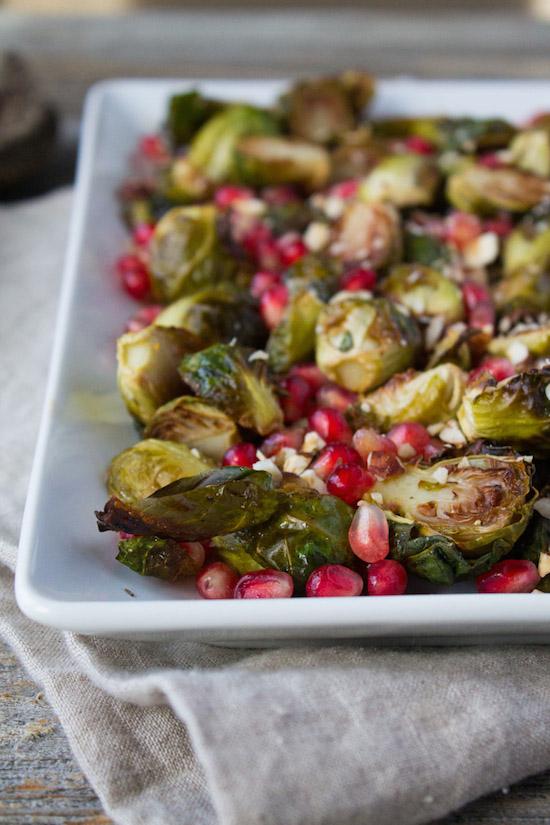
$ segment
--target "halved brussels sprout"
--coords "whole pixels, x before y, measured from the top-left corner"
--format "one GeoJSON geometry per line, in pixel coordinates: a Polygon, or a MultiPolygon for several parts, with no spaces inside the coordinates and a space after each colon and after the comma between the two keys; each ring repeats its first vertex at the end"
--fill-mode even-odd
{"type": "Polygon", "coordinates": [[[495,304],[500,313],[506,313],[515,310],[519,310],[536,313],[550,310],[550,275],[540,271],[537,267],[529,267],[518,270],[513,274],[504,278],[493,287],[493,295],[495,304]]]}
{"type": "Polygon", "coordinates": [[[162,439],[185,444],[189,448],[197,448],[203,455],[220,462],[228,448],[239,441],[239,432],[233,420],[223,412],[200,398],[192,396],[182,396],[169,402],[158,409],[145,430],[145,437],[155,439],[162,439]]]}
{"type": "Polygon", "coordinates": [[[455,283],[435,269],[415,263],[398,265],[392,269],[389,275],[381,284],[381,290],[383,294],[409,309],[413,316],[423,318],[437,316],[443,318],[446,323],[450,323],[461,320],[464,315],[464,307],[461,290],[455,283]]]}
{"type": "Polygon", "coordinates": [[[324,305],[312,288],[298,289],[290,298],[281,321],[271,333],[267,345],[270,366],[277,373],[285,372],[294,364],[311,356],[315,348],[315,329],[318,317],[324,305]]]}
{"type": "Polygon", "coordinates": [[[180,479],[157,491],[147,498],[129,503],[114,497],[107,502],[103,511],[96,512],[99,531],[122,531],[144,536],[154,536],[185,541],[198,541],[233,532],[268,521],[280,504],[280,494],[274,489],[271,476],[265,472],[236,467],[224,467],[200,475],[180,479]]]}
{"type": "Polygon", "coordinates": [[[328,153],[321,147],[314,144],[277,136],[251,136],[239,140],[236,149],[235,160],[239,180],[253,186],[262,186],[278,184],[299,184],[309,191],[321,188],[327,183],[330,171],[330,162],[328,153]]]}
{"type": "Polygon", "coordinates": [[[180,394],[182,389],[182,382],[178,372],[178,366],[183,356],[200,348],[201,342],[191,333],[186,330],[163,327],[149,326],[137,332],[129,332],[121,336],[117,342],[117,358],[118,362],[117,379],[119,390],[129,412],[140,422],[148,423],[158,407],[180,394]]]}
{"type": "Polygon", "coordinates": [[[404,236],[404,260],[408,262],[412,262],[440,269],[446,265],[451,259],[451,251],[448,245],[438,238],[425,232],[419,231],[412,231],[408,226],[404,236]]]}
{"type": "Polygon", "coordinates": [[[487,546],[497,540],[506,543],[509,550],[526,527],[532,510],[531,487],[531,471],[523,458],[499,458],[487,455],[470,455],[441,461],[429,467],[407,464],[402,474],[378,481],[367,496],[383,497],[381,506],[422,526],[427,534],[439,533],[451,539],[469,556],[480,556],[487,546]]]}
{"type": "Polygon", "coordinates": [[[513,165],[524,171],[543,177],[548,177],[550,173],[550,133],[543,129],[530,129],[518,133],[510,145],[510,160],[513,165]]]}
{"type": "Polygon", "coordinates": [[[282,426],[283,420],[282,412],[272,387],[268,379],[265,361],[261,359],[250,360],[252,352],[239,347],[225,344],[217,344],[183,359],[180,365],[180,375],[196,394],[208,400],[225,411],[242,426],[254,429],[263,436],[282,426]]]}
{"type": "Polygon", "coordinates": [[[359,401],[354,411],[354,423],[358,426],[371,426],[387,432],[394,424],[405,422],[416,422],[427,425],[445,421],[454,416],[459,407],[466,386],[467,376],[461,369],[453,364],[443,364],[435,368],[421,373],[411,370],[394,376],[382,386],[359,401]]]}
{"type": "Polygon", "coordinates": [[[374,125],[375,133],[383,137],[400,138],[418,136],[429,140],[441,150],[459,151],[469,153],[479,150],[485,150],[506,147],[514,134],[514,128],[504,120],[496,119],[453,118],[437,117],[425,117],[423,118],[390,118],[377,121],[374,125]]]}
{"type": "Polygon", "coordinates": [[[195,575],[198,571],[196,563],[181,543],[168,538],[164,538],[144,536],[136,536],[132,538],[119,541],[116,560],[135,572],[144,575],[170,581],[176,581],[186,577],[195,575]]]}
{"type": "Polygon", "coordinates": [[[359,198],[368,203],[383,201],[387,201],[399,208],[429,205],[433,202],[439,179],[439,173],[432,159],[418,154],[390,155],[382,160],[364,179],[360,187],[359,198]]]}
{"type": "Polygon", "coordinates": [[[194,168],[185,157],[178,157],[172,163],[163,177],[162,189],[164,196],[174,203],[185,204],[206,199],[210,193],[211,185],[208,179],[199,171],[194,168]]]}
{"type": "MultiPolygon", "coordinates": [[[[509,358],[518,352],[521,354],[522,349],[525,353],[525,359],[529,356],[542,357],[550,355],[550,324],[543,324],[538,326],[534,325],[531,329],[527,327],[520,331],[513,331],[507,335],[499,336],[491,340],[488,346],[488,350],[491,354],[504,356],[509,358]]],[[[517,363],[513,357],[510,360],[517,363]]]]}
{"type": "Polygon", "coordinates": [[[449,201],[457,209],[482,215],[491,214],[501,209],[515,212],[524,212],[538,204],[550,194],[550,182],[533,175],[511,168],[491,168],[473,163],[464,165],[448,177],[446,193],[449,201]]]}
{"type": "Polygon", "coordinates": [[[205,98],[196,89],[191,91],[173,95],[170,99],[168,106],[168,113],[166,127],[171,143],[174,147],[182,146],[188,143],[199,128],[223,107],[223,103],[205,98]]]}
{"type": "Polygon", "coordinates": [[[387,265],[399,259],[401,248],[401,233],[399,212],[390,204],[380,203],[367,204],[359,201],[353,201],[345,209],[335,228],[336,236],[331,249],[332,254],[346,262],[361,261],[368,261],[371,266],[376,267],[387,265]]]}
{"type": "Polygon", "coordinates": [[[297,294],[301,290],[312,288],[321,300],[327,300],[333,295],[338,286],[342,270],[341,263],[333,258],[319,254],[312,253],[303,256],[288,268],[285,274],[285,282],[290,290],[294,290],[297,294]]]}
{"type": "Polygon", "coordinates": [[[157,490],[181,478],[198,475],[212,467],[212,462],[203,456],[193,454],[187,445],[166,440],[159,440],[155,437],[148,437],[120,453],[112,459],[107,472],[107,488],[110,495],[118,498],[124,502],[133,502],[147,497],[157,490]]]}
{"type": "Polygon", "coordinates": [[[470,441],[481,438],[519,446],[546,453],[550,447],[550,370],[533,370],[515,375],[498,383],[487,383],[482,387],[475,385],[468,389],[463,398],[457,417],[463,432],[470,441]]]}
{"type": "Polygon", "coordinates": [[[478,335],[478,331],[469,327],[465,323],[460,322],[448,326],[441,339],[436,343],[431,352],[426,368],[431,369],[440,365],[449,363],[454,364],[464,370],[470,370],[472,361],[472,355],[470,347],[470,342],[476,339],[478,335]]]}
{"type": "Polygon", "coordinates": [[[363,126],[340,135],[340,144],[331,150],[330,155],[331,172],[330,177],[331,182],[336,182],[365,177],[387,153],[387,149],[382,142],[373,138],[371,127],[363,126]]]}
{"type": "Polygon", "coordinates": [[[546,221],[538,221],[531,218],[525,220],[510,233],[503,243],[503,269],[506,277],[528,268],[532,268],[537,271],[544,271],[550,262],[550,227],[546,221]]]}
{"type": "Polygon", "coordinates": [[[368,294],[342,292],[335,295],[329,304],[321,311],[316,330],[316,355],[318,367],[332,380],[349,390],[363,392],[377,387],[394,374],[407,368],[412,364],[420,345],[420,333],[415,321],[406,315],[385,298],[373,298],[368,294]]]}

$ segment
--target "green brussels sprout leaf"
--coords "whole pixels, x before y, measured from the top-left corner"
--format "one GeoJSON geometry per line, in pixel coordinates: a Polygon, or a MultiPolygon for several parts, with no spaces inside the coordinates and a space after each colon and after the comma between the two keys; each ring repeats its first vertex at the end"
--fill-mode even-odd
{"type": "Polygon", "coordinates": [[[135,572],[145,576],[152,576],[163,580],[174,581],[194,575],[198,572],[196,564],[179,542],[166,538],[161,538],[153,536],[136,536],[132,538],[119,541],[116,560],[123,564],[135,572]]]}
{"type": "MultiPolygon", "coordinates": [[[[205,456],[219,462],[230,447],[239,441],[239,432],[233,420],[222,411],[204,400],[193,396],[181,396],[157,409],[145,431],[146,438],[166,440],[184,445],[189,449],[196,449],[205,456]]],[[[202,468],[197,468],[192,475],[200,472],[202,468]]]]}

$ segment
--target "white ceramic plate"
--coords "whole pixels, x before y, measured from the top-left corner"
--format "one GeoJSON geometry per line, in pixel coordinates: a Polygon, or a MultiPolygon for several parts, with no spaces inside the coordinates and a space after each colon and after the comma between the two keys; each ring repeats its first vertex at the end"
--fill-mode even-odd
{"type": "MultiPolygon", "coordinates": [[[[121,80],[99,84],[89,94],[85,110],[74,210],[50,377],[22,531],[15,589],[20,607],[33,620],[60,628],[88,634],[135,636],[178,634],[217,642],[269,644],[282,640],[356,638],[394,639],[438,642],[529,639],[542,641],[550,639],[550,599],[541,594],[487,596],[465,591],[465,584],[445,592],[382,598],[236,601],[201,601],[191,585],[175,585],[139,576],[115,561],[116,543],[114,534],[98,534],[93,513],[107,499],[103,484],[104,469],[113,455],[136,441],[135,432],[116,393],[114,342],[135,305],[121,293],[112,275],[112,263],[126,240],[114,196],[139,135],[156,129],[161,122],[169,94],[198,85],[209,96],[269,104],[286,83],[276,81],[215,81],[121,80]]],[[[375,105],[375,114],[441,114],[487,116],[500,115],[519,121],[542,109],[550,111],[550,84],[543,82],[491,81],[424,81],[404,78],[380,82],[375,105]]]]}

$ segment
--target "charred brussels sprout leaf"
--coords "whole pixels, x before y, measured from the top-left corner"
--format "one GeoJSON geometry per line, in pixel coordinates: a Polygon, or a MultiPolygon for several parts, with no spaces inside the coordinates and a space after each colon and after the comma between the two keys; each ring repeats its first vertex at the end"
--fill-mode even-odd
{"type": "Polygon", "coordinates": [[[370,266],[377,267],[393,263],[400,258],[401,246],[401,231],[399,213],[391,204],[379,203],[367,204],[360,201],[353,201],[346,208],[336,227],[336,238],[331,250],[337,257],[346,262],[363,261],[368,259],[370,266]]]}
{"type": "Polygon", "coordinates": [[[428,157],[416,154],[391,155],[382,160],[364,179],[361,185],[359,195],[362,200],[368,203],[383,201],[389,202],[399,208],[430,205],[434,199],[439,179],[439,174],[433,161],[428,157]]]}
{"type": "Polygon", "coordinates": [[[173,95],[170,99],[168,106],[168,114],[166,126],[171,143],[175,147],[179,147],[188,143],[200,127],[210,118],[219,111],[223,104],[204,98],[196,89],[188,92],[173,95]]]}
{"type": "Polygon", "coordinates": [[[323,148],[313,144],[276,136],[252,136],[240,140],[237,144],[235,158],[238,180],[253,186],[262,186],[280,184],[299,184],[309,191],[321,188],[327,183],[330,171],[329,155],[323,148]]]}
{"type": "Polygon", "coordinates": [[[332,380],[349,390],[363,392],[376,387],[383,383],[394,374],[409,367],[414,359],[420,344],[420,334],[415,321],[403,313],[387,299],[367,297],[368,293],[338,293],[321,312],[316,329],[316,355],[318,367],[332,380]]]}
{"type": "Polygon", "coordinates": [[[117,377],[120,393],[130,413],[141,423],[148,423],[157,408],[182,392],[182,382],[177,370],[183,355],[200,349],[201,343],[191,332],[181,329],[150,326],[138,332],[129,332],[120,337],[117,342],[117,354],[118,366],[117,377]]]}
{"type": "Polygon", "coordinates": [[[155,492],[152,496],[128,504],[115,497],[107,502],[103,511],[96,512],[100,532],[112,530],[129,532],[137,535],[154,536],[185,541],[198,541],[233,532],[262,523],[270,518],[278,507],[280,499],[279,493],[272,488],[272,478],[268,473],[233,467],[227,467],[188,478],[182,478],[155,492]]]}
{"type": "Polygon", "coordinates": [[[490,214],[502,209],[514,212],[524,212],[538,204],[550,194],[550,183],[536,176],[511,168],[503,168],[491,169],[485,166],[474,164],[466,164],[449,176],[447,183],[447,196],[452,205],[457,209],[482,215],[490,214]]]}
{"type": "Polygon", "coordinates": [[[118,498],[124,502],[132,502],[147,497],[157,490],[178,479],[199,474],[209,469],[213,464],[205,457],[194,455],[186,445],[169,440],[159,440],[155,437],[149,437],[135,445],[123,451],[112,459],[107,472],[107,488],[110,495],[118,498]]]}
{"type": "Polygon", "coordinates": [[[541,177],[548,177],[550,173],[550,132],[543,129],[531,129],[519,132],[510,145],[510,159],[512,164],[522,170],[541,177]]]}
{"type": "Polygon", "coordinates": [[[499,540],[499,547],[510,549],[525,529],[532,511],[530,469],[522,458],[499,458],[487,455],[470,456],[441,461],[429,467],[408,464],[402,474],[376,483],[371,492],[380,493],[384,508],[418,524],[428,533],[438,533],[452,540],[467,556],[477,557],[486,552],[487,546],[499,540]]]}
{"type": "MultiPolygon", "coordinates": [[[[157,410],[145,431],[146,438],[166,440],[186,445],[191,449],[196,448],[204,455],[217,461],[221,460],[227,449],[239,440],[238,430],[232,419],[223,412],[202,399],[191,396],[182,396],[164,405],[157,410]]],[[[204,468],[197,468],[192,475],[204,468]]]]}
{"type": "Polygon", "coordinates": [[[389,277],[384,280],[381,286],[383,294],[408,308],[415,317],[425,317],[440,316],[448,324],[462,319],[464,312],[463,301],[461,291],[456,284],[435,269],[417,264],[403,264],[392,268],[389,277]]]}
{"type": "Polygon", "coordinates": [[[318,317],[324,305],[313,289],[302,289],[291,296],[282,320],[271,333],[267,345],[270,367],[277,373],[285,372],[295,363],[308,358],[313,353],[315,346],[315,328],[318,317]]]}
{"type": "Polygon", "coordinates": [[[131,539],[121,540],[118,545],[118,554],[115,559],[140,575],[151,576],[165,580],[175,581],[198,573],[196,565],[180,543],[171,539],[145,536],[137,536],[131,539]]]}
{"type": "Polygon", "coordinates": [[[251,352],[238,347],[224,344],[217,344],[191,356],[184,358],[180,365],[180,373],[184,381],[199,395],[222,409],[244,427],[255,429],[260,435],[265,435],[282,426],[283,421],[282,412],[266,373],[265,361],[259,359],[250,361],[251,352]]]}
{"type": "Polygon", "coordinates": [[[498,383],[486,384],[482,387],[473,386],[465,393],[457,417],[464,434],[471,441],[481,438],[518,445],[546,454],[550,448],[550,370],[538,371],[534,370],[515,375],[498,383]]]}

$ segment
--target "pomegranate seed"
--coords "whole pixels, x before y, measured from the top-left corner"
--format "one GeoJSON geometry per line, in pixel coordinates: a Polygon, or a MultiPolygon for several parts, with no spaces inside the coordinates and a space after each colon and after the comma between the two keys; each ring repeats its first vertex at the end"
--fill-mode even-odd
{"type": "Polygon", "coordinates": [[[262,268],[276,270],[281,269],[282,265],[280,256],[277,244],[274,238],[268,238],[259,242],[257,247],[256,260],[257,262],[262,268]]]}
{"type": "Polygon", "coordinates": [[[331,382],[327,382],[317,391],[316,400],[317,405],[321,407],[332,408],[342,413],[346,412],[358,399],[358,394],[331,382]]]}
{"type": "Polygon", "coordinates": [[[198,542],[179,542],[179,546],[184,550],[188,560],[187,566],[189,569],[188,575],[193,575],[198,573],[204,565],[206,556],[205,546],[198,542]]]}
{"type": "Polygon", "coordinates": [[[485,358],[479,366],[470,372],[469,377],[469,382],[473,384],[482,374],[489,373],[498,382],[518,373],[516,367],[507,359],[503,357],[492,356],[485,358]]]}
{"type": "Polygon", "coordinates": [[[285,420],[289,423],[295,422],[307,415],[312,397],[312,391],[311,386],[308,381],[297,375],[293,376],[289,374],[281,383],[281,389],[280,402],[283,412],[285,420]]]}
{"type": "Polygon", "coordinates": [[[258,460],[256,448],[252,443],[246,442],[241,442],[230,447],[225,453],[222,460],[222,466],[235,466],[252,468],[253,464],[258,460]]]}
{"type": "Polygon", "coordinates": [[[411,458],[415,455],[422,454],[424,449],[427,447],[431,440],[430,434],[424,426],[418,423],[411,422],[394,425],[387,434],[389,439],[393,441],[396,446],[399,457],[404,459],[411,458]]]}
{"type": "Polygon", "coordinates": [[[261,266],[261,268],[270,271],[277,270],[282,266],[276,241],[273,237],[271,232],[267,226],[258,220],[247,232],[241,241],[243,248],[251,258],[261,266]]]}
{"type": "Polygon", "coordinates": [[[363,589],[363,579],[359,574],[349,568],[339,564],[326,564],[314,570],[308,578],[305,589],[307,597],[348,597],[359,596],[363,589]]]}
{"type": "Polygon", "coordinates": [[[247,200],[254,197],[254,192],[249,188],[240,186],[226,185],[227,186],[222,186],[217,189],[214,196],[214,203],[221,209],[225,209],[231,206],[238,201],[247,200]]]}
{"type": "Polygon", "coordinates": [[[539,582],[540,578],[536,565],[531,561],[520,559],[507,559],[496,564],[487,572],[477,577],[477,588],[479,593],[527,593],[533,591],[539,582]]]}
{"type": "Polygon", "coordinates": [[[362,459],[358,452],[352,447],[343,443],[332,443],[323,448],[312,464],[312,468],[321,479],[326,480],[335,470],[343,465],[362,465],[362,459]]]}
{"type": "Polygon", "coordinates": [[[478,156],[477,161],[478,164],[490,169],[496,169],[501,168],[505,166],[504,162],[500,159],[496,153],[488,152],[482,154],[478,156]]]}
{"type": "Polygon", "coordinates": [[[337,442],[349,443],[352,439],[352,432],[343,414],[338,410],[324,407],[316,409],[309,417],[309,428],[315,430],[323,439],[326,443],[337,442]]]}
{"type": "Polygon", "coordinates": [[[328,478],[326,483],[328,493],[341,499],[350,505],[355,505],[363,496],[374,485],[375,481],[374,477],[361,466],[357,464],[343,464],[335,469],[328,478]]]}
{"type": "Polygon", "coordinates": [[[483,232],[492,232],[502,238],[506,237],[513,230],[513,223],[511,219],[508,215],[502,215],[494,218],[486,219],[483,223],[483,232]]]}
{"type": "Polygon", "coordinates": [[[150,278],[147,270],[144,264],[137,256],[131,255],[125,255],[118,259],[117,264],[117,268],[121,281],[123,287],[128,294],[137,300],[142,300],[149,294],[150,288],[150,278]]]}
{"type": "Polygon", "coordinates": [[[305,428],[290,428],[278,431],[268,436],[261,445],[261,452],[267,457],[271,457],[277,454],[283,447],[291,448],[298,450],[301,448],[305,433],[305,428]]]}
{"type": "Polygon", "coordinates": [[[380,561],[388,556],[390,548],[389,543],[389,530],[387,521],[383,511],[378,506],[362,502],[357,509],[349,530],[348,537],[349,543],[354,554],[363,561],[371,563],[380,561]]]}
{"type": "Polygon", "coordinates": [[[218,561],[209,564],[198,573],[195,580],[197,590],[202,597],[206,599],[229,599],[233,598],[235,588],[239,579],[236,573],[225,563],[218,561]]]}
{"type": "Polygon", "coordinates": [[[299,199],[296,191],[291,185],[275,185],[273,186],[265,187],[261,193],[262,200],[271,205],[276,206],[283,206],[294,202],[299,199]]]}
{"type": "MultiPolygon", "coordinates": [[[[367,463],[367,470],[377,479],[385,479],[399,474],[403,472],[404,468],[397,457],[396,453],[374,450],[368,454],[367,463]]],[[[391,443],[395,450],[395,445],[391,443]]]]}
{"type": "Polygon", "coordinates": [[[375,287],[377,280],[377,275],[374,270],[361,267],[358,267],[350,270],[342,276],[340,284],[340,289],[350,291],[371,290],[375,287]]]}
{"type": "Polygon", "coordinates": [[[119,531],[118,534],[120,540],[128,540],[133,538],[136,537],[135,534],[130,533],[123,531],[119,531]]]}
{"type": "Polygon", "coordinates": [[[273,287],[278,286],[281,282],[281,276],[276,273],[265,271],[257,271],[253,277],[251,282],[250,289],[251,294],[256,298],[260,298],[264,292],[273,287]]]}
{"type": "Polygon", "coordinates": [[[445,453],[447,448],[443,442],[439,439],[435,438],[431,438],[430,440],[422,450],[421,454],[423,458],[427,461],[431,461],[435,458],[439,457],[445,453]]]}
{"type": "Polygon", "coordinates": [[[354,197],[357,195],[359,187],[359,181],[355,179],[349,179],[335,184],[330,188],[329,193],[330,195],[338,198],[347,199],[354,197]]]}
{"type": "Polygon", "coordinates": [[[462,286],[462,293],[467,315],[468,324],[471,328],[482,329],[486,327],[494,327],[496,315],[495,309],[492,297],[488,289],[484,285],[471,281],[466,281],[462,286]]]}
{"type": "Polygon", "coordinates": [[[364,461],[367,461],[369,454],[375,451],[378,452],[396,455],[397,451],[397,445],[388,437],[380,434],[375,430],[371,428],[361,428],[353,434],[353,445],[359,453],[364,461]]]}
{"type": "Polygon", "coordinates": [[[282,320],[288,301],[288,289],[282,284],[280,284],[269,288],[260,295],[260,312],[265,325],[271,330],[275,328],[282,320]]]}
{"type": "Polygon", "coordinates": [[[149,160],[155,162],[164,162],[169,158],[169,154],[167,146],[162,137],[158,135],[146,135],[141,138],[138,147],[138,151],[149,160]]]}
{"type": "Polygon", "coordinates": [[[235,587],[234,596],[237,599],[279,598],[289,598],[293,595],[294,587],[294,583],[292,577],[287,573],[280,571],[268,569],[264,569],[246,574],[239,579],[235,587]]]}
{"type": "Polygon", "coordinates": [[[370,564],[367,570],[367,591],[370,596],[383,596],[402,595],[406,591],[408,579],[407,573],[403,565],[396,561],[391,559],[383,559],[383,560],[370,564]]]}
{"type": "Polygon", "coordinates": [[[163,308],[161,305],[152,304],[152,305],[143,306],[129,319],[126,325],[126,330],[132,332],[137,332],[153,323],[163,308]]]}
{"type": "Polygon", "coordinates": [[[319,369],[315,363],[303,363],[301,364],[295,364],[290,370],[289,375],[294,376],[299,376],[307,381],[310,385],[313,392],[316,392],[326,383],[327,379],[323,372],[319,369]]]}
{"type": "Polygon", "coordinates": [[[307,254],[308,248],[299,236],[294,233],[287,233],[279,238],[277,246],[283,266],[288,267],[307,254]]]}
{"type": "Polygon", "coordinates": [[[147,247],[154,233],[155,227],[153,224],[144,223],[137,225],[132,234],[133,242],[138,246],[143,247],[147,247]]]}
{"type": "Polygon", "coordinates": [[[404,144],[407,150],[414,153],[422,155],[432,155],[435,151],[435,145],[430,141],[420,136],[413,135],[405,139],[404,144]]]}
{"type": "Polygon", "coordinates": [[[482,233],[482,225],[480,220],[476,216],[469,213],[455,211],[451,213],[445,220],[445,226],[446,230],[445,237],[446,241],[460,249],[464,248],[467,244],[476,239],[482,233]]]}

